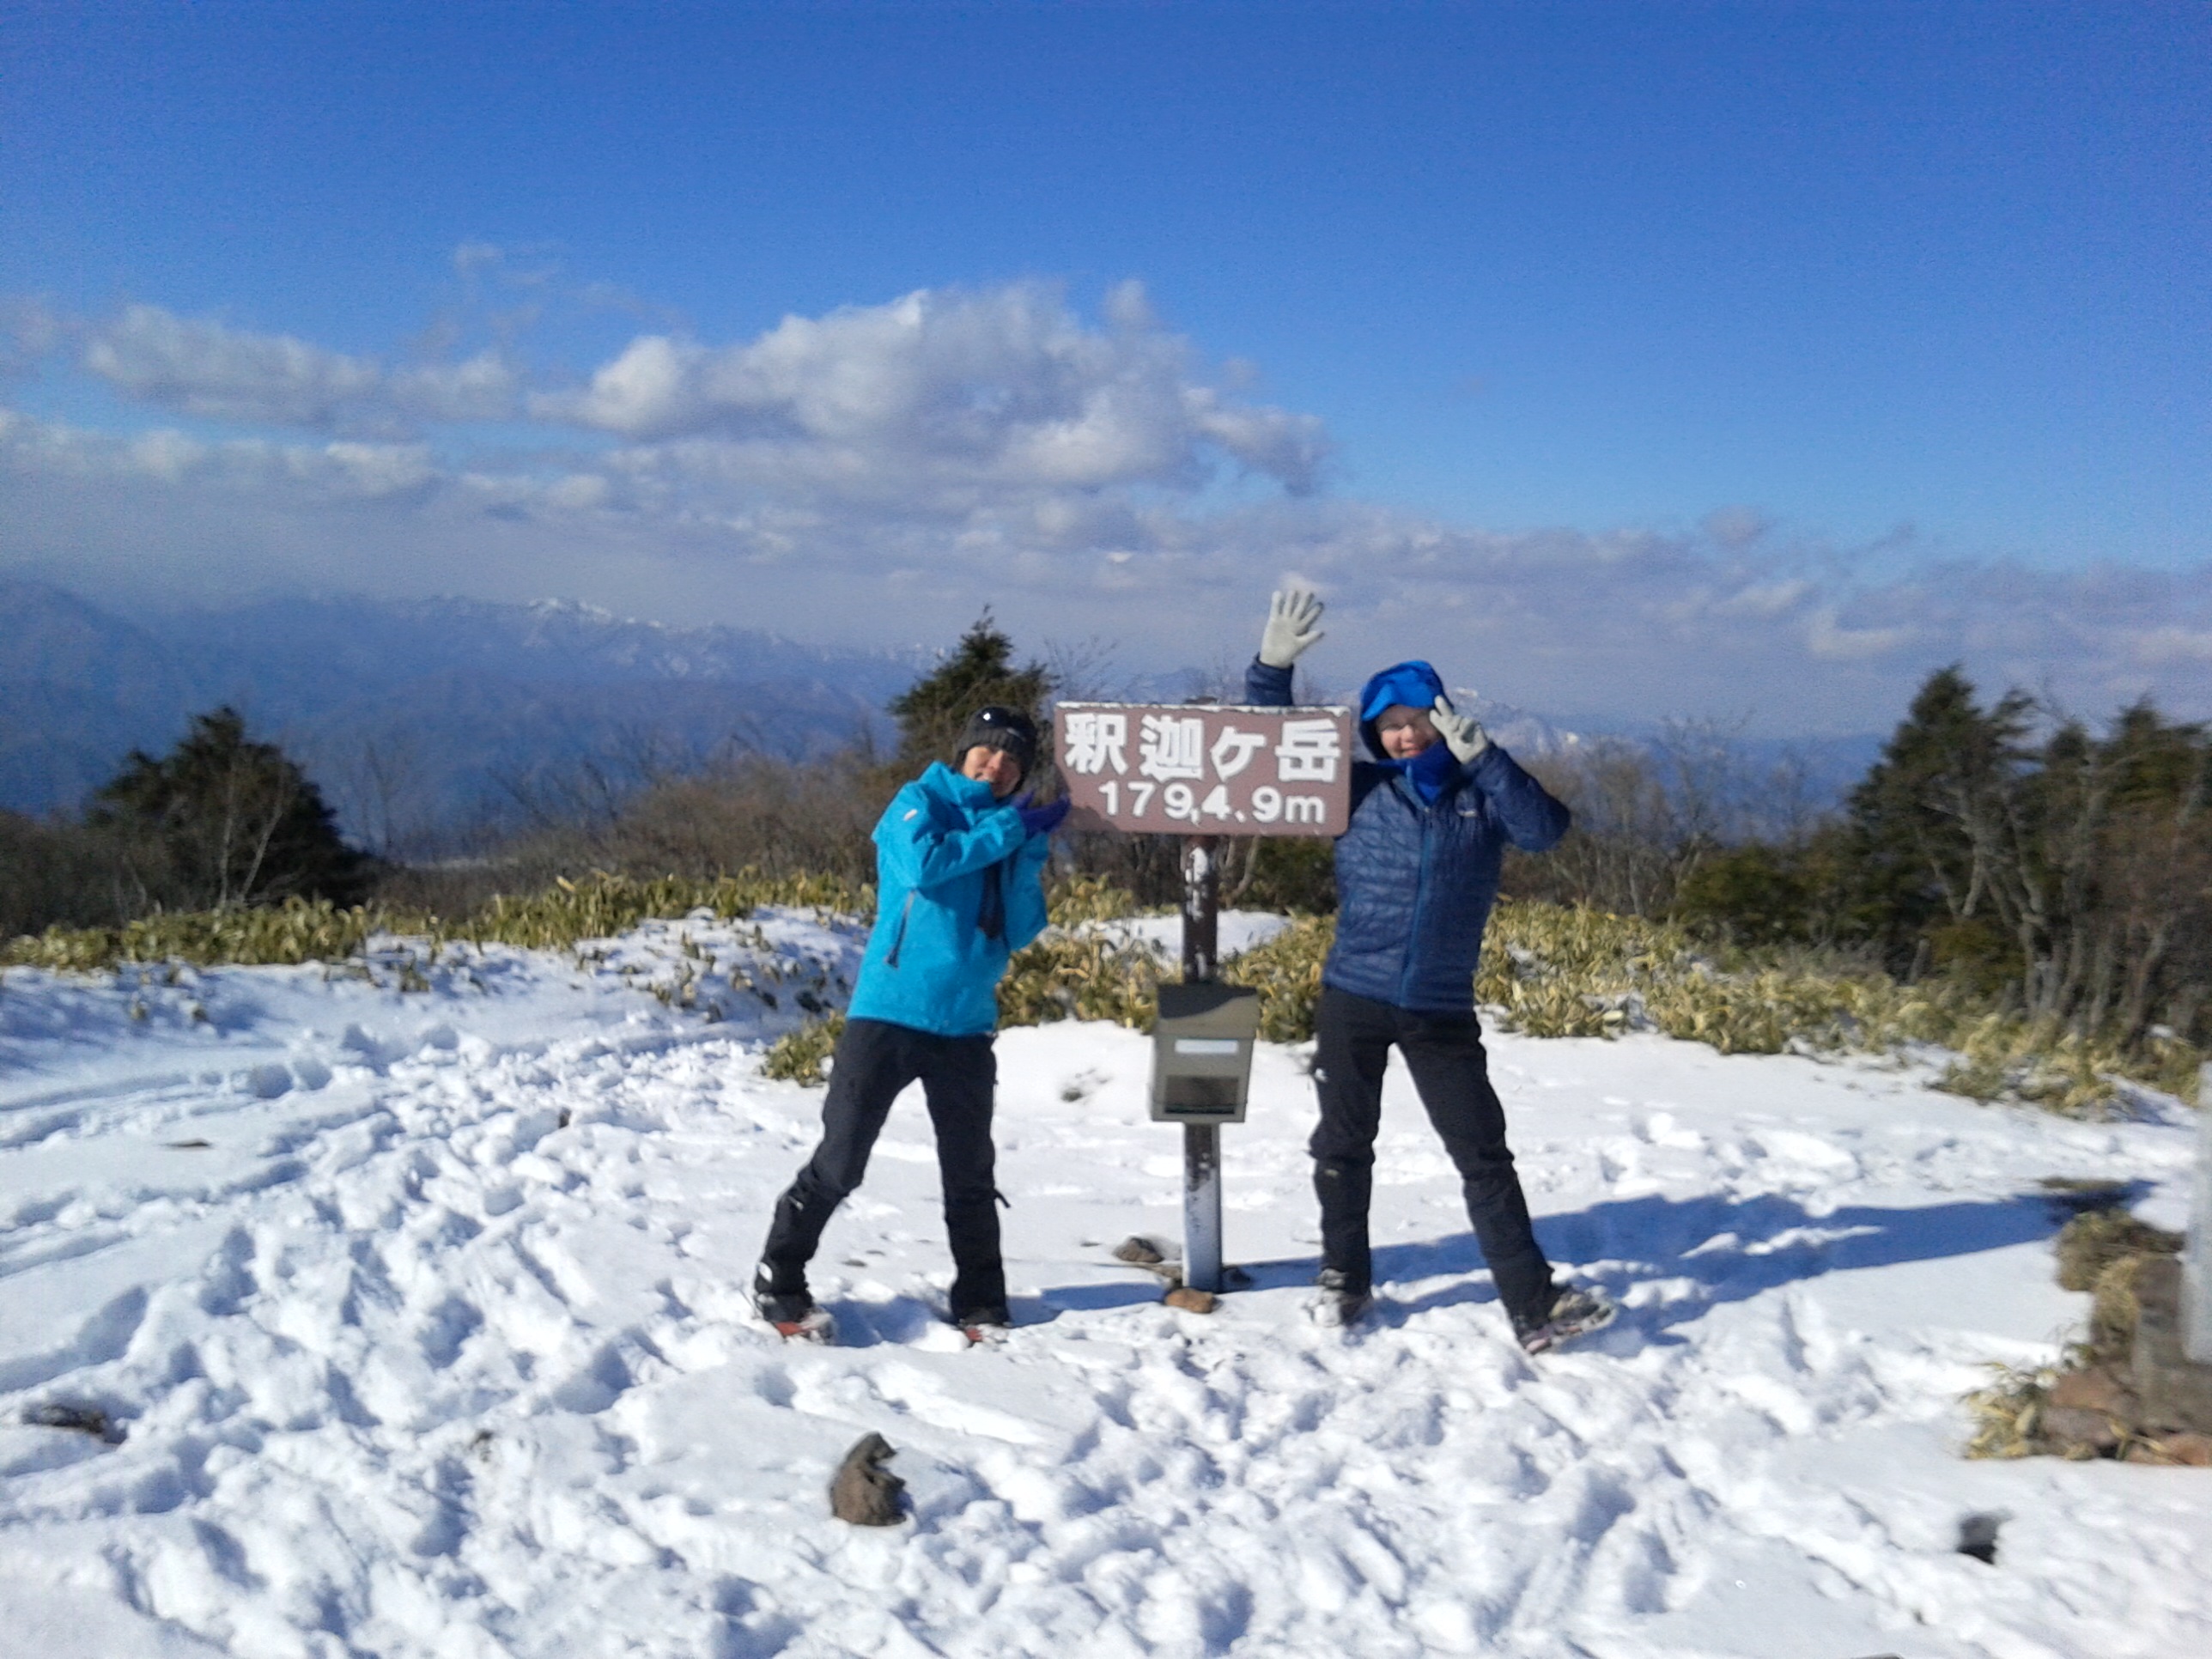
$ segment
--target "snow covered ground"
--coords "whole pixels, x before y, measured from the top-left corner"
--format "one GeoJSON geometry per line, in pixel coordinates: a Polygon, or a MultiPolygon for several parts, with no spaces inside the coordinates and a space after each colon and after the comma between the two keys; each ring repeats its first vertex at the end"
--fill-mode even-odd
{"type": "Polygon", "coordinates": [[[2195,1655],[2212,1651],[2212,1477],[2198,1471],[1956,1457],[1984,1362],[2047,1358],[2087,1303],[2054,1287],[2042,1176],[2119,1177],[2144,1183],[2142,1214],[2176,1224],[2192,1140],[2183,1118],[2094,1126],[1934,1094],[1911,1068],[1735,1057],[1668,1040],[1493,1042],[1493,1060],[1547,1249],[1626,1304],[1613,1330],[1534,1364],[1511,1344],[1439,1150],[1394,1074],[1375,1218],[1385,1298],[1370,1326],[1338,1334],[1302,1316],[1316,1247],[1302,1144],[1311,1097],[1297,1050],[1262,1052],[1249,1124],[1224,1131],[1230,1253],[1256,1281],[1208,1318],[1161,1307],[1157,1283],[1107,1257],[1125,1235],[1178,1231],[1179,1140],[1144,1117],[1146,1039],[1098,1024],[1016,1030],[1000,1039],[1000,1182],[1018,1328],[1002,1347],[968,1351],[936,1318],[944,1261],[927,1118],[902,1103],[861,1194],[833,1226],[817,1278],[848,1346],[787,1347],[750,1319],[742,1293],[771,1199],[809,1147],[820,1093],[760,1078],[762,1044],[850,975],[859,933],[781,912],[753,925],[656,924],[583,958],[501,950],[428,969],[428,990],[402,991],[396,957],[366,978],[304,968],[66,981],[14,970],[0,996],[0,1649],[52,1659],[186,1656],[1313,1655],[1729,1656],[1742,1659],[2195,1655]],[[896,1445],[914,1515],[896,1529],[852,1529],[828,1516],[823,1488],[842,1451],[869,1429],[896,1445]],[[2000,1518],[1994,1565],[1956,1553],[1962,1520],[2000,1518]],[[104,1414],[106,1436],[26,1422],[56,1406],[104,1414]]]}

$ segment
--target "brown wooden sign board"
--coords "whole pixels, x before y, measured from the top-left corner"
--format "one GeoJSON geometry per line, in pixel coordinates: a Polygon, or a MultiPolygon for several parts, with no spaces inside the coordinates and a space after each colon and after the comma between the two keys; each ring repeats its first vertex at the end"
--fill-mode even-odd
{"type": "Polygon", "coordinates": [[[1343,707],[1257,707],[1232,705],[1063,702],[1054,716],[1054,759],[1072,803],[1070,825],[1082,829],[1177,835],[1337,836],[1348,827],[1353,739],[1350,709],[1343,707]]]}

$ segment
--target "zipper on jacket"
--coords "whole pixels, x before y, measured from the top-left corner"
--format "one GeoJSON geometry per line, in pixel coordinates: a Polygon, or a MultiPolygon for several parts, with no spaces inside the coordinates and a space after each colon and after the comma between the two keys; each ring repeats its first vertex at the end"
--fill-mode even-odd
{"type": "Polygon", "coordinates": [[[896,969],[908,918],[916,897],[916,890],[910,888],[903,904],[898,925],[884,960],[886,968],[896,969]]]}
{"type": "Polygon", "coordinates": [[[1430,815],[1419,800],[1418,793],[1405,785],[1405,792],[1415,812],[1420,829],[1420,851],[1415,892],[1399,986],[1400,1006],[1407,1006],[1408,985],[1417,957],[1418,930],[1429,866],[1430,815]]]}

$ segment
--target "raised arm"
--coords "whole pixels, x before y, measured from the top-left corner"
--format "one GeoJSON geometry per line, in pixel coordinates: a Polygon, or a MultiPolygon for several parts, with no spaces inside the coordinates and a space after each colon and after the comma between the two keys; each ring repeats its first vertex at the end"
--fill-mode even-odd
{"type": "Polygon", "coordinates": [[[1325,607],[1319,596],[1309,588],[1295,584],[1273,592],[1259,653],[1246,673],[1246,702],[1255,706],[1284,707],[1292,702],[1292,668],[1297,658],[1323,636],[1318,626],[1325,607]]]}
{"type": "Polygon", "coordinates": [[[1559,841],[1571,823],[1571,811],[1495,743],[1487,743],[1475,758],[1463,766],[1471,785],[1482,793],[1510,843],[1526,853],[1547,851],[1559,841]]]}
{"type": "Polygon", "coordinates": [[[1023,847],[1030,836],[1019,814],[1010,806],[990,811],[972,829],[948,830],[935,821],[927,799],[911,784],[899,792],[875,830],[874,836],[886,875],[895,876],[922,891],[994,864],[1023,847]]]}

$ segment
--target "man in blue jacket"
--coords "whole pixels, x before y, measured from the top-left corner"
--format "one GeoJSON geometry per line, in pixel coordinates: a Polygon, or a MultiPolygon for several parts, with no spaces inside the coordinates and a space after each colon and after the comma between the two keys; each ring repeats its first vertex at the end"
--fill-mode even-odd
{"type": "MultiPolygon", "coordinates": [[[[1367,1310],[1373,1294],[1368,1219],[1382,1085],[1389,1048],[1399,1048],[1429,1115],[1460,1173],[1471,1222],[1517,1337],[1528,1352],[1540,1352],[1610,1320],[1613,1309],[1590,1291],[1558,1285],[1536,1241],[1507,1140],[1504,1110],[1490,1080],[1472,993],[1483,933],[1498,892],[1504,845],[1539,853],[1555,844],[1569,827],[1570,813],[1468,717],[1453,711],[1435,669],[1418,659],[1382,670],[1362,689],[1359,731],[1376,759],[1353,763],[1350,825],[1334,849],[1338,909],[1334,942],[1323,967],[1315,1069],[1321,1117],[1310,1141],[1323,1238],[1322,1290],[1313,1312],[1325,1324],[1351,1323],[1367,1310]]],[[[1247,701],[1263,707],[1291,704],[1293,662],[1317,640],[1322,604],[1316,594],[1296,587],[1275,593],[1261,649],[1247,676],[1247,701]]]]}
{"type": "Polygon", "coordinates": [[[994,705],[971,717],[954,752],[958,770],[938,762],[898,793],[877,826],[878,911],[834,1059],[819,1146],[778,1202],[753,1286],[757,1308],[785,1335],[828,1340],[830,1322],[808,1291],[805,1271],[832,1212],[860,1184],[869,1156],[896,1095],[921,1079],[938,1146],[946,1223],[956,1272],[950,1295],[951,1320],[978,1339],[1009,1325],[997,1216],[991,1127],[995,1078],[996,988],[1012,952],[1033,939],[1047,922],[1041,872],[1067,800],[1037,807],[1013,796],[1037,757],[1037,728],[1021,712],[994,705]]]}

